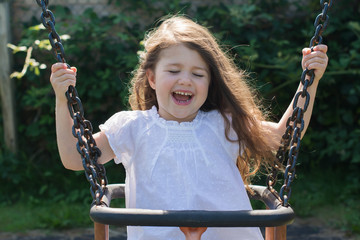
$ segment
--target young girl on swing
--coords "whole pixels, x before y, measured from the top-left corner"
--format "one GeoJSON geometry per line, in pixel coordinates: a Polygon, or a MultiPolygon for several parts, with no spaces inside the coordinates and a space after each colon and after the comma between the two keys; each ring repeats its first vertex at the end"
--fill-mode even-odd
{"type": "MultiPolygon", "coordinates": [[[[238,70],[233,62],[221,49],[215,39],[208,30],[189,19],[179,16],[174,16],[164,20],[159,27],[148,34],[145,39],[145,50],[140,57],[140,62],[133,78],[130,100],[132,111],[123,111],[115,114],[100,127],[101,131],[93,136],[102,152],[98,162],[103,164],[114,158],[116,163],[122,163],[126,170],[126,206],[130,208],[177,210],[250,210],[251,206],[244,185],[249,183],[248,178],[255,173],[261,165],[272,166],[275,161],[271,153],[278,148],[282,136],[285,131],[286,121],[292,112],[291,104],[278,123],[266,121],[252,91],[246,82],[244,72],[238,70]]],[[[69,116],[65,94],[69,85],[76,85],[76,68],[67,69],[65,64],[57,63],[52,66],[51,82],[56,94],[56,123],[58,147],[63,164],[67,169],[78,170],[83,169],[81,159],[76,149],[76,141],[71,132],[73,121],[69,116]]],[[[184,239],[183,231],[187,239],[204,239],[210,240],[263,239],[258,228],[187,228],[164,227],[128,227],[128,240],[172,240],[184,239]]],[[[315,71],[315,79],[310,89],[311,101],[304,117],[305,131],[310,119],[317,86],[327,66],[327,46],[318,44],[312,53],[308,48],[303,50],[302,66],[315,71]]],[[[303,88],[300,82],[298,91],[303,88]]]]}

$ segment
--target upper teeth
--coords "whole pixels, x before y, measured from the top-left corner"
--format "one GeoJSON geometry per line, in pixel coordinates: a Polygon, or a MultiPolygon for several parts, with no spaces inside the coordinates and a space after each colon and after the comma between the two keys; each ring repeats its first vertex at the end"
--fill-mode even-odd
{"type": "Polygon", "coordinates": [[[188,96],[192,96],[192,93],[186,92],[177,92],[176,90],[175,94],[183,95],[188,96]]]}

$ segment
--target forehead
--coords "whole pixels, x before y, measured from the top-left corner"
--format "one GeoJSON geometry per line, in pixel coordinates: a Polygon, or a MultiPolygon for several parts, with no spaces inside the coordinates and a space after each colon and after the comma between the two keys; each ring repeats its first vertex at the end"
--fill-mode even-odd
{"type": "Polygon", "coordinates": [[[193,50],[189,48],[183,44],[177,44],[179,45],[174,45],[169,47],[162,50],[159,56],[159,59],[158,64],[171,65],[192,65],[193,67],[202,68],[206,70],[208,70],[208,65],[199,53],[195,50],[193,50]]]}

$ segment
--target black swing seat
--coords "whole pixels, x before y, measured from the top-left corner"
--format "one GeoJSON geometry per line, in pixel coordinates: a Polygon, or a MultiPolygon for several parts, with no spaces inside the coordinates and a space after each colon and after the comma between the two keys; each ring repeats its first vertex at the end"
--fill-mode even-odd
{"type": "Polygon", "coordinates": [[[111,184],[106,187],[101,205],[92,205],[90,211],[90,217],[95,222],[107,225],[120,226],[158,226],[197,227],[273,227],[287,225],[292,223],[295,217],[295,213],[290,206],[286,207],[282,206],[280,201],[264,186],[250,186],[254,193],[248,195],[253,199],[262,201],[267,206],[268,210],[260,210],[222,211],[188,210],[158,210],[142,209],[120,208],[109,208],[111,200],[125,197],[125,184],[111,184]]]}

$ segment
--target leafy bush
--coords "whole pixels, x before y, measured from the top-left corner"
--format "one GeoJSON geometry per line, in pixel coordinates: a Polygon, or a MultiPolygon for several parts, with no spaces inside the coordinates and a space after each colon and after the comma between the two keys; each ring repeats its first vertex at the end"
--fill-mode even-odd
{"type": "MultiPolygon", "coordinates": [[[[80,16],[71,15],[69,9],[58,6],[51,7],[57,18],[57,31],[61,34],[68,34],[70,38],[63,37],[64,46],[67,54],[66,59],[78,68],[78,91],[84,105],[85,117],[91,120],[95,128],[116,112],[127,108],[128,82],[138,60],[136,52],[141,49],[141,41],[146,30],[154,27],[153,23],[160,17],[169,13],[185,13],[209,28],[234,57],[239,66],[251,72],[256,80],[255,84],[264,97],[264,102],[271,106],[275,119],[279,119],[291,100],[300,78],[301,70],[301,48],[306,47],[314,31],[312,24],[320,9],[318,2],[309,4],[282,0],[271,0],[262,1],[250,0],[242,4],[230,4],[196,5],[189,1],[135,1],[109,1],[123,7],[123,11],[117,14],[101,18],[89,8],[80,16]]],[[[38,27],[30,27],[25,29],[22,40],[15,45],[33,47],[34,61],[23,78],[16,80],[16,92],[19,142],[21,151],[15,155],[11,154],[0,145],[0,157],[2,186],[9,195],[1,195],[1,200],[6,201],[25,197],[38,199],[57,197],[58,200],[81,201],[87,196],[87,183],[82,174],[64,170],[60,162],[56,146],[54,115],[54,97],[49,81],[49,69],[53,61],[51,54],[47,49],[46,41],[38,41],[47,37],[46,31],[38,27]],[[46,64],[47,68],[42,70],[41,64],[46,64]]],[[[344,0],[335,3],[330,13],[331,19],[325,39],[329,47],[329,67],[320,85],[311,124],[303,143],[300,159],[302,169],[317,169],[341,166],[348,174],[346,192],[360,194],[355,185],[359,183],[360,154],[359,101],[360,83],[356,80],[360,74],[360,23],[359,5],[358,1],[344,0]]],[[[110,182],[122,182],[124,177],[122,168],[111,163],[107,168],[110,182]]],[[[15,69],[22,69],[25,54],[19,51],[15,56],[15,69]]],[[[39,23],[35,19],[29,26],[39,23]]]]}

